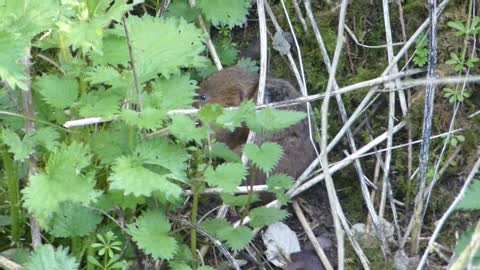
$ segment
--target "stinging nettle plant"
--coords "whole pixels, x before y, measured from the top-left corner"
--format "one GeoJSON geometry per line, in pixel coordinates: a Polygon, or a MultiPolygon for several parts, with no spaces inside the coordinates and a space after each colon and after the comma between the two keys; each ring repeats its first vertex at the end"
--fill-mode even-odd
{"type": "MultiPolygon", "coordinates": [[[[259,197],[255,194],[235,196],[236,188],[248,178],[248,169],[234,152],[214,139],[214,127],[234,129],[245,123],[252,130],[260,134],[277,132],[302,120],[305,113],[267,108],[258,112],[251,101],[244,102],[238,109],[226,110],[216,105],[206,105],[194,116],[168,114],[171,110],[191,108],[197,87],[194,78],[205,77],[207,68],[213,66],[205,52],[206,35],[195,25],[196,16],[201,16],[211,25],[224,31],[245,22],[250,0],[198,0],[193,9],[187,1],[174,1],[163,18],[137,12],[135,7],[144,1],[102,0],[77,1],[69,0],[6,0],[0,2],[0,77],[2,81],[0,96],[2,156],[9,193],[12,240],[18,249],[22,246],[21,232],[27,231],[25,215],[34,216],[51,245],[41,245],[24,264],[29,269],[48,269],[39,262],[48,262],[63,269],[77,269],[80,264],[86,264],[87,269],[124,269],[135,260],[132,249],[151,258],[166,260],[172,269],[213,269],[200,264],[197,253],[197,227],[218,239],[233,252],[243,249],[254,237],[253,230],[284,219],[288,212],[277,208],[249,208],[259,197]],[[236,227],[225,219],[211,218],[199,223],[199,194],[207,187],[223,188],[221,198],[225,204],[241,208],[242,219],[247,215],[251,217],[250,224],[236,227]],[[61,127],[65,121],[98,116],[111,121],[97,126],[89,126],[67,130],[61,127]],[[186,212],[192,213],[185,220],[193,225],[191,229],[171,218],[186,212]],[[184,209],[184,191],[193,190],[191,209],[184,209]],[[23,128],[27,121],[35,122],[35,129],[30,134],[23,128]],[[71,239],[71,246],[63,249],[58,243],[64,239],[71,239]],[[34,119],[23,115],[26,109],[34,109],[34,119]],[[32,93],[32,105],[24,101],[25,93],[32,93]],[[27,166],[35,166],[35,172],[28,178],[27,166]],[[202,126],[195,125],[197,119],[202,120],[202,126]]],[[[294,183],[290,176],[270,174],[284,153],[281,145],[266,142],[260,145],[247,144],[244,151],[253,166],[270,176],[267,181],[268,189],[284,204],[289,201],[284,192],[294,183]]],[[[225,35],[221,41],[223,65],[237,63],[238,51],[225,35]]],[[[242,64],[256,70],[253,62],[242,59],[242,64]]]]}

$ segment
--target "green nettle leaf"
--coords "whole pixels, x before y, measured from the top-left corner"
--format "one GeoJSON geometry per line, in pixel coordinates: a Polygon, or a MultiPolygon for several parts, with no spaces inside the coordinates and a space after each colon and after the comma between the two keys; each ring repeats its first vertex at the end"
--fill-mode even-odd
{"type": "Polygon", "coordinates": [[[126,39],[123,32],[121,36],[112,30],[108,29],[105,32],[103,40],[103,52],[101,55],[99,52],[91,51],[89,57],[95,65],[108,65],[106,64],[115,65],[122,65],[123,67],[127,67],[130,59],[126,39]]]}
{"type": "Polygon", "coordinates": [[[203,125],[208,125],[213,122],[223,113],[223,109],[220,105],[216,104],[205,104],[207,105],[201,107],[199,111],[197,117],[201,120],[203,125]]]}
{"type": "Polygon", "coordinates": [[[125,109],[122,111],[120,116],[122,120],[124,120],[128,125],[137,127],[141,129],[145,128],[146,129],[154,129],[158,128],[163,127],[164,123],[163,121],[167,118],[166,112],[165,111],[152,108],[145,108],[143,111],[139,112],[129,109],[125,109]]]}
{"type": "Polygon", "coordinates": [[[122,156],[116,160],[115,164],[112,168],[113,172],[109,178],[111,189],[123,190],[126,195],[131,194],[138,196],[150,196],[155,191],[159,191],[168,197],[177,198],[182,194],[182,189],[177,185],[167,180],[169,173],[159,174],[144,167],[141,161],[132,157],[126,157],[122,156]]]}
{"type": "Polygon", "coordinates": [[[252,73],[258,73],[259,69],[257,61],[253,60],[250,58],[240,58],[239,62],[238,60],[238,65],[241,67],[245,68],[247,70],[252,73]]]}
{"type": "Polygon", "coordinates": [[[283,220],[289,215],[287,211],[283,209],[262,207],[259,207],[252,210],[251,210],[249,214],[251,218],[250,225],[255,228],[260,227],[267,226],[272,224],[283,220]]]}
{"type": "Polygon", "coordinates": [[[194,22],[200,12],[197,8],[191,8],[187,2],[188,1],[174,1],[169,5],[167,10],[166,13],[167,16],[176,17],[181,17],[187,21],[190,22],[194,22]]]}
{"type": "Polygon", "coordinates": [[[15,35],[16,34],[0,31],[0,78],[8,83],[8,85],[12,88],[18,87],[26,91],[27,86],[25,82],[28,79],[23,72],[25,68],[24,64],[20,63],[20,59],[27,56],[27,52],[25,50],[29,45],[29,41],[15,35]]]}
{"type": "Polygon", "coordinates": [[[207,220],[201,224],[201,227],[211,234],[215,237],[222,241],[225,241],[230,248],[236,251],[238,251],[245,247],[252,240],[254,236],[252,232],[248,227],[244,226],[240,226],[234,229],[233,226],[225,220],[216,218],[216,219],[207,220]]]}
{"type": "Polygon", "coordinates": [[[169,264],[169,269],[174,270],[192,270],[191,265],[192,258],[192,254],[190,248],[186,245],[182,245],[179,249],[173,260],[169,261],[168,266],[169,264]]]}
{"type": "Polygon", "coordinates": [[[478,180],[474,180],[468,188],[465,194],[463,199],[456,205],[455,209],[462,210],[476,210],[480,209],[480,202],[478,199],[480,195],[480,181],[478,180]]]}
{"type": "Polygon", "coordinates": [[[236,191],[236,189],[245,178],[248,173],[243,164],[237,163],[226,163],[219,165],[214,171],[210,166],[205,172],[205,177],[208,184],[212,187],[217,187],[222,188],[224,192],[228,193],[232,193],[236,191]]]}
{"type": "Polygon", "coordinates": [[[218,55],[221,61],[224,65],[231,65],[236,63],[238,57],[239,51],[235,46],[235,44],[226,42],[221,42],[220,46],[216,46],[218,55]]]}
{"type": "Polygon", "coordinates": [[[306,116],[305,112],[282,110],[278,110],[267,106],[264,110],[257,112],[256,117],[248,117],[247,122],[248,127],[254,131],[261,134],[268,133],[274,133],[282,130],[303,120],[306,116]]]}
{"type": "Polygon", "coordinates": [[[292,187],[295,181],[294,180],[291,176],[284,174],[277,174],[272,176],[267,179],[266,183],[268,187],[268,191],[274,193],[281,204],[286,204],[289,200],[288,196],[286,196],[285,191],[292,187]]]}
{"type": "Polygon", "coordinates": [[[78,83],[75,79],[67,77],[59,77],[55,75],[49,75],[44,75],[37,79],[34,84],[34,88],[38,89],[43,98],[46,103],[58,109],[63,109],[69,107],[76,101],[79,91],[79,87],[78,83]]]}
{"type": "Polygon", "coordinates": [[[172,120],[172,124],[168,128],[172,135],[173,135],[177,138],[186,143],[192,141],[194,141],[200,144],[202,140],[207,139],[207,129],[204,127],[197,127],[194,121],[189,117],[185,115],[171,115],[172,120]]]}
{"type": "Polygon", "coordinates": [[[114,68],[110,66],[97,66],[91,68],[86,72],[86,76],[85,79],[94,85],[95,84],[105,84],[110,85],[114,87],[122,86],[122,82],[123,78],[121,74],[114,68]]]}
{"type": "Polygon", "coordinates": [[[124,91],[119,88],[114,89],[103,89],[95,91],[91,91],[86,94],[82,96],[78,104],[80,108],[79,112],[80,116],[85,117],[100,117],[109,118],[114,116],[120,113],[121,106],[121,102],[124,98],[124,91]]]}
{"type": "Polygon", "coordinates": [[[68,203],[62,203],[58,212],[55,212],[50,220],[48,225],[50,233],[56,237],[70,237],[85,236],[95,231],[96,226],[101,222],[102,216],[98,212],[78,204],[68,203]]]}
{"type": "Polygon", "coordinates": [[[235,128],[240,127],[242,122],[249,118],[255,118],[255,104],[251,100],[243,101],[238,109],[234,110],[224,110],[223,114],[217,118],[217,123],[221,125],[222,127],[233,131],[235,128]]]}
{"type": "Polygon", "coordinates": [[[137,197],[131,194],[125,195],[120,191],[110,191],[107,193],[105,193],[98,199],[97,206],[98,207],[105,210],[110,210],[116,207],[120,207],[122,209],[134,209],[139,204],[145,203],[145,197],[137,197]]]}
{"type": "Polygon", "coordinates": [[[186,181],[186,171],[188,167],[187,162],[190,156],[181,145],[169,143],[166,139],[159,137],[142,142],[142,144],[138,145],[135,151],[135,155],[141,159],[144,164],[157,165],[167,169],[172,173],[173,178],[186,181]]]}
{"type": "Polygon", "coordinates": [[[28,158],[34,151],[34,142],[31,137],[26,136],[23,140],[19,137],[16,133],[9,129],[3,129],[1,136],[3,141],[9,148],[9,152],[14,154],[14,159],[18,161],[22,161],[28,158]]]}
{"type": "Polygon", "coordinates": [[[260,147],[255,144],[246,144],[244,148],[244,152],[251,161],[266,174],[268,175],[278,163],[281,158],[282,158],[283,154],[283,150],[282,146],[276,143],[270,143],[266,142],[268,143],[263,143],[260,147]]]}
{"type": "MultiPolygon", "coordinates": [[[[90,140],[91,149],[97,156],[100,160],[102,164],[112,165],[117,158],[124,155],[128,155],[130,152],[129,143],[130,145],[129,136],[129,131],[127,126],[119,122],[115,122],[108,130],[102,130],[97,132],[93,134],[90,140]]],[[[135,141],[131,142],[135,144],[135,141]]]]}
{"type": "MultiPolygon", "coordinates": [[[[126,4],[127,1],[121,0],[112,2],[104,1],[103,0],[101,5],[97,6],[96,12],[89,17],[79,15],[80,21],[76,19],[69,20],[65,19],[57,24],[60,31],[65,38],[65,42],[67,46],[72,46],[73,50],[80,49],[86,54],[91,50],[101,55],[103,51],[103,43],[104,29],[113,21],[119,21],[123,15],[141,1],[137,0],[130,4],[126,4]]],[[[85,14],[87,12],[86,7],[83,6],[85,14]]],[[[74,7],[80,9],[82,7],[74,7]]]]}
{"type": "Polygon", "coordinates": [[[2,5],[0,5],[0,17],[2,17],[2,21],[0,23],[0,31],[4,30],[9,32],[21,34],[25,39],[30,40],[36,35],[53,27],[60,14],[60,3],[56,0],[36,0],[22,1],[8,0],[2,5]]]}
{"type": "Polygon", "coordinates": [[[150,105],[161,109],[166,111],[176,109],[187,109],[192,107],[193,98],[196,94],[195,90],[197,90],[196,81],[190,79],[189,74],[181,74],[172,76],[168,79],[158,79],[152,84],[153,92],[152,97],[156,102],[151,102],[154,104],[150,105]]]}
{"type": "Polygon", "coordinates": [[[99,194],[94,188],[95,184],[94,173],[83,173],[84,169],[90,164],[91,155],[88,153],[88,149],[81,144],[75,142],[69,145],[63,145],[55,150],[50,156],[45,167],[45,172],[37,174],[31,177],[27,187],[22,190],[25,201],[25,207],[41,221],[43,221],[50,215],[59,210],[60,203],[68,201],[86,205],[95,201],[99,194]]]}
{"type": "Polygon", "coordinates": [[[77,270],[79,266],[74,257],[68,255],[68,248],[64,248],[60,247],[55,250],[52,245],[42,245],[33,252],[28,261],[25,265],[25,270],[50,270],[54,269],[71,270],[77,270]]]}
{"type": "Polygon", "coordinates": [[[170,17],[168,18],[160,18],[147,15],[140,17],[131,16],[128,20],[128,27],[131,34],[131,42],[136,60],[136,64],[141,82],[147,81],[156,77],[158,72],[168,79],[173,74],[178,74],[180,68],[187,67],[200,67],[205,63],[206,59],[200,55],[203,51],[205,47],[203,34],[194,24],[188,23],[183,19],[170,17]],[[162,33],[162,35],[151,35],[155,32],[162,33]]]}
{"type": "Polygon", "coordinates": [[[236,228],[231,227],[223,229],[217,232],[218,238],[226,242],[229,247],[234,251],[238,251],[242,249],[249,243],[250,243],[254,236],[252,232],[248,227],[244,226],[240,226],[236,228]]]}
{"type": "Polygon", "coordinates": [[[214,157],[223,159],[228,162],[234,162],[239,163],[241,162],[241,158],[234,152],[224,143],[214,143],[212,146],[212,156],[214,157]]]}
{"type": "Polygon", "coordinates": [[[259,195],[255,193],[251,195],[253,196],[245,195],[240,195],[236,196],[229,194],[226,193],[221,195],[221,197],[224,203],[231,206],[243,206],[247,204],[248,203],[253,203],[259,201],[259,195]]]}
{"type": "Polygon", "coordinates": [[[246,22],[246,17],[248,13],[248,9],[250,4],[250,0],[198,0],[197,5],[202,11],[210,22],[216,26],[227,26],[232,29],[235,26],[239,26],[246,22]]]}
{"type": "Polygon", "coordinates": [[[142,216],[138,218],[134,224],[128,225],[128,232],[132,237],[132,238],[142,250],[146,253],[157,259],[172,259],[177,251],[178,247],[177,241],[173,237],[169,236],[171,226],[165,214],[158,210],[144,212],[142,216]]]}
{"type": "Polygon", "coordinates": [[[60,139],[60,135],[57,130],[56,130],[52,127],[44,127],[37,130],[33,133],[32,138],[36,143],[37,144],[42,146],[49,151],[54,151],[56,147],[60,144],[58,140],[60,139]]]}
{"type": "Polygon", "coordinates": [[[198,269],[200,270],[216,270],[216,269],[210,266],[203,266],[198,269]]]}
{"type": "MultiPolygon", "coordinates": [[[[456,244],[454,251],[455,255],[458,256],[469,246],[472,239],[473,234],[473,230],[469,229],[461,235],[456,244]]],[[[477,250],[473,255],[472,262],[474,266],[478,266],[480,263],[480,251],[477,250]]]]}

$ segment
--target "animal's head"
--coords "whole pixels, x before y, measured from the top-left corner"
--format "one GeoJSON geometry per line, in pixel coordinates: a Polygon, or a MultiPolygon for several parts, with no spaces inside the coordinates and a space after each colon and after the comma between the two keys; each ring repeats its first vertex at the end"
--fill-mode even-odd
{"type": "Polygon", "coordinates": [[[243,68],[238,66],[233,66],[219,71],[200,83],[200,88],[194,104],[197,108],[207,103],[215,103],[225,107],[238,107],[243,100],[254,98],[256,93],[258,82],[258,75],[249,72],[243,68]]]}

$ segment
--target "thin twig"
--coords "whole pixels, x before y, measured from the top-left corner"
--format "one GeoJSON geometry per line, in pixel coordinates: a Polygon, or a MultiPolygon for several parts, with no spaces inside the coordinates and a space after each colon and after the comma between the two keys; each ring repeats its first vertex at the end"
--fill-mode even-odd
{"type": "Polygon", "coordinates": [[[169,216],[169,219],[173,220],[180,223],[185,226],[192,228],[200,234],[209,239],[217,248],[224,256],[229,262],[234,269],[241,270],[240,266],[233,256],[230,253],[222,244],[221,242],[207,232],[201,228],[196,224],[194,224],[184,219],[178,218],[173,216],[169,216]]]}
{"type": "MultiPolygon", "coordinates": [[[[197,19],[199,25],[202,30],[207,36],[207,47],[209,51],[211,57],[214,63],[217,68],[217,70],[222,70],[223,68],[221,62],[214,45],[210,36],[209,31],[207,28],[203,18],[201,14],[198,14],[197,19]]],[[[190,5],[192,8],[196,6],[196,0],[189,0],[190,5]]]]}
{"type": "Polygon", "coordinates": [[[128,28],[126,16],[124,15],[122,18],[122,20],[126,37],[127,44],[129,52],[130,62],[130,66],[132,70],[134,79],[136,92],[138,101],[138,108],[140,112],[143,111],[142,94],[139,81],[138,74],[137,74],[135,58],[133,50],[129,33],[128,28]]]}
{"type": "MultiPolygon", "coordinates": [[[[35,119],[35,114],[33,104],[32,90],[31,79],[31,49],[27,47],[27,56],[23,60],[25,67],[24,73],[28,79],[25,81],[27,88],[25,91],[22,91],[23,103],[23,114],[28,118],[25,122],[25,131],[26,135],[32,135],[35,129],[35,122],[28,119],[35,119]]],[[[37,221],[33,216],[30,216],[31,235],[32,239],[32,245],[35,250],[42,245],[42,237],[39,223],[37,221]]],[[[31,155],[27,161],[28,180],[30,181],[32,176],[36,174],[37,169],[36,165],[37,159],[35,155],[31,155]]]]}
{"type": "Polygon", "coordinates": [[[23,270],[23,268],[22,266],[18,264],[13,261],[12,261],[5,257],[0,255],[0,267],[4,268],[7,270],[23,270]]]}
{"type": "MultiPolygon", "coordinates": [[[[418,192],[415,199],[414,216],[414,223],[412,233],[411,250],[413,254],[417,254],[419,246],[418,247],[423,220],[423,207],[424,203],[423,196],[426,184],[427,171],[429,156],[430,136],[432,125],[434,99],[436,86],[430,82],[426,84],[425,103],[422,130],[422,143],[420,147],[420,154],[418,180],[418,192]]],[[[437,5],[436,0],[429,0],[429,17],[431,22],[429,28],[429,44],[428,67],[427,79],[436,77],[437,45],[437,39],[436,35],[437,25],[437,18],[436,13],[437,5]]]]}
{"type": "Polygon", "coordinates": [[[297,201],[296,200],[292,202],[292,204],[293,208],[300,222],[310,241],[313,247],[320,259],[325,269],[329,270],[333,270],[333,268],[330,262],[323,249],[319,243],[313,231],[297,201]]]}
{"type": "Polygon", "coordinates": [[[329,106],[330,94],[333,88],[337,67],[343,47],[345,19],[348,4],[348,0],[342,0],[339,17],[337,36],[337,42],[333,58],[327,86],[325,92],[325,97],[322,104],[321,111],[321,132],[320,149],[321,147],[320,161],[325,177],[325,182],[333,219],[337,241],[338,270],[344,270],[344,232],[341,226],[337,211],[337,204],[338,200],[332,178],[329,171],[328,160],[327,142],[328,134],[328,117],[329,113],[328,110],[329,106]]]}
{"type": "MultiPolygon", "coordinates": [[[[307,14],[315,34],[316,39],[321,51],[322,57],[327,68],[328,73],[332,72],[331,71],[331,65],[327,50],[324,42],[318,27],[311,8],[311,0],[306,0],[304,3],[307,14]]],[[[354,161],[354,166],[358,176],[361,187],[362,192],[369,214],[373,219],[376,225],[378,223],[377,215],[369,197],[368,188],[365,181],[365,176],[363,172],[362,166],[359,160],[354,161]]],[[[346,109],[341,96],[339,93],[339,95],[335,95],[343,123],[347,121],[348,117],[346,113],[346,109]]],[[[353,136],[353,135],[350,129],[348,129],[347,132],[348,141],[352,152],[354,152],[357,150],[353,136]]],[[[382,241],[382,251],[387,252],[388,246],[386,245],[386,241],[382,241]]],[[[335,79],[333,87],[334,87],[335,91],[339,91],[339,87],[335,79]]],[[[357,254],[363,253],[356,250],[357,254]]],[[[345,228],[346,231],[350,229],[345,228]]],[[[384,239],[381,236],[380,239],[384,239]]]]}
{"type": "Polygon", "coordinates": [[[437,238],[443,226],[450,215],[455,209],[456,205],[463,199],[466,192],[470,184],[474,179],[476,174],[480,167],[480,157],[479,157],[470,172],[458,195],[441,218],[441,219],[436,222],[436,226],[434,231],[428,243],[428,245],[424,252],[420,261],[417,267],[417,270],[421,270],[426,262],[431,247],[437,238]]]}

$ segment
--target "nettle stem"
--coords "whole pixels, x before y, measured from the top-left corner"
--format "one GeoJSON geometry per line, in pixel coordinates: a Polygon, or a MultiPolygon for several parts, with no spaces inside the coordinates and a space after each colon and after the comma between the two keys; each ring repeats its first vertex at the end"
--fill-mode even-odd
{"type": "MultiPolygon", "coordinates": [[[[192,211],[191,216],[191,223],[197,225],[198,208],[199,198],[199,192],[201,183],[197,180],[193,180],[193,184],[192,188],[193,194],[192,211]]],[[[193,260],[193,269],[195,270],[198,268],[199,264],[199,260],[197,252],[197,233],[196,231],[193,227],[191,230],[191,249],[193,260]]]]}
{"type": "Polygon", "coordinates": [[[10,209],[11,223],[11,234],[12,240],[15,246],[20,247],[20,233],[21,229],[20,216],[19,188],[19,183],[17,173],[17,169],[8,151],[6,146],[2,143],[1,148],[2,159],[4,167],[6,180],[7,180],[8,199],[11,205],[10,209]]]}

